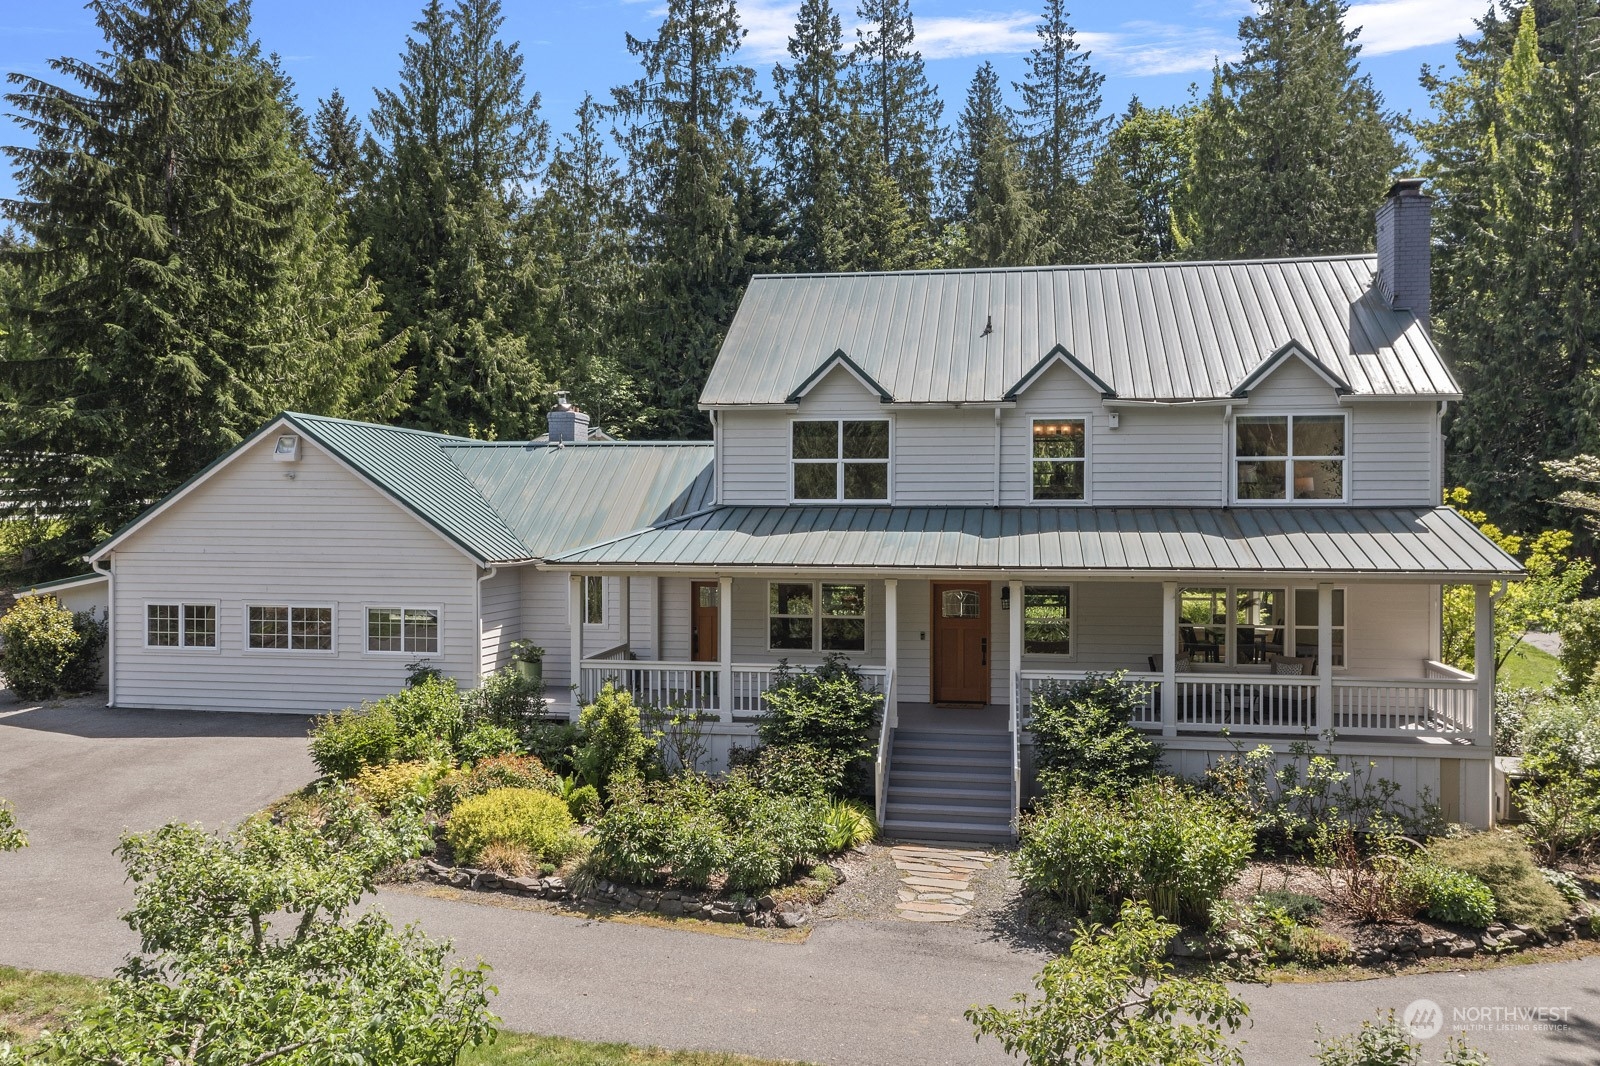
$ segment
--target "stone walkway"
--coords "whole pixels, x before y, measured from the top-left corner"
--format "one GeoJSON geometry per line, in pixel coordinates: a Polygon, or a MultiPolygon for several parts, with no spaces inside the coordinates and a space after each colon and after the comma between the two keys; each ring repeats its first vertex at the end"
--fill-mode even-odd
{"type": "Polygon", "coordinates": [[[891,852],[896,868],[901,874],[896,907],[903,919],[916,922],[955,922],[971,911],[975,895],[971,887],[972,874],[988,869],[995,859],[985,852],[916,845],[893,846],[891,852]]]}

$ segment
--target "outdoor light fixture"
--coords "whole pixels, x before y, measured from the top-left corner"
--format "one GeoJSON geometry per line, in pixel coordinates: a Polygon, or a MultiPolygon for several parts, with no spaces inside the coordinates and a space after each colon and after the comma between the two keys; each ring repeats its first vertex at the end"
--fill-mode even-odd
{"type": "Polygon", "coordinates": [[[1010,609],[1011,602],[1010,587],[1007,585],[1001,588],[1000,602],[1001,610],[1005,611],[1010,609]]]}
{"type": "Polygon", "coordinates": [[[277,439],[273,452],[274,460],[280,462],[297,462],[300,457],[300,438],[295,435],[283,435],[277,439]]]}

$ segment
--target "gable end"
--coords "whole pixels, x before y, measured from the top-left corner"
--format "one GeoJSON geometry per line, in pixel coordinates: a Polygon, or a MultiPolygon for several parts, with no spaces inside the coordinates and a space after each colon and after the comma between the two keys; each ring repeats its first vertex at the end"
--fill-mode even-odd
{"type": "Polygon", "coordinates": [[[787,396],[785,402],[791,404],[797,403],[835,368],[843,367],[865,388],[877,396],[881,403],[893,403],[893,396],[845,352],[838,348],[834,353],[822,362],[800,385],[787,396]]]}
{"type": "Polygon", "coordinates": [[[1048,369],[1058,363],[1068,366],[1081,377],[1105,399],[1117,399],[1117,392],[1112,388],[1062,345],[1058,343],[1017,381],[1003,396],[1005,401],[1014,401],[1048,369]]]}
{"type": "Polygon", "coordinates": [[[1340,395],[1350,395],[1353,390],[1345,379],[1318,359],[1297,341],[1288,341],[1248,374],[1232,391],[1231,396],[1241,399],[1247,398],[1251,390],[1259,386],[1291,358],[1297,358],[1340,395]]]}

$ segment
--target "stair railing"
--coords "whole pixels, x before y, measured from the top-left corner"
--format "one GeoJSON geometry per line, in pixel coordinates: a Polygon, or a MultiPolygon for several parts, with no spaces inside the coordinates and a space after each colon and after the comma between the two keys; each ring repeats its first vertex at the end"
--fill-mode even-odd
{"type": "Polygon", "coordinates": [[[1022,779],[1020,755],[1021,706],[1020,702],[1023,692],[1023,682],[1020,676],[1013,676],[1009,715],[1012,755],[1012,802],[1013,826],[1015,831],[1017,820],[1020,816],[1022,795],[1022,779]]]}
{"type": "Polygon", "coordinates": [[[893,669],[886,667],[881,690],[886,698],[881,715],[880,734],[875,762],[875,810],[877,822],[881,827],[886,817],[887,793],[892,730],[891,725],[893,716],[888,701],[894,698],[893,669]]]}

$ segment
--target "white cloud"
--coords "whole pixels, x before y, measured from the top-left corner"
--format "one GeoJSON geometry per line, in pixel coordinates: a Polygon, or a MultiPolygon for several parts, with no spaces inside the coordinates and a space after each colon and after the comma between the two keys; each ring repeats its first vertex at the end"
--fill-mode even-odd
{"type": "Polygon", "coordinates": [[[1483,14],[1487,5],[1466,0],[1373,0],[1369,2],[1352,4],[1346,17],[1347,28],[1362,27],[1358,41],[1366,55],[1382,55],[1435,44],[1453,42],[1458,36],[1475,34],[1475,19],[1483,14]]]}

